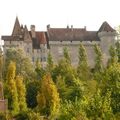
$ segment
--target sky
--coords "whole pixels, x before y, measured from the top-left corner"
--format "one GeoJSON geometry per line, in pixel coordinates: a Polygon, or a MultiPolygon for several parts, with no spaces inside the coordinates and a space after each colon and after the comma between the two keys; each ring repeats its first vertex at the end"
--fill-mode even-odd
{"type": "Polygon", "coordinates": [[[51,27],[66,27],[67,25],[71,26],[72,24],[74,28],[83,28],[85,25],[87,28],[87,30],[98,30],[101,25],[104,21],[107,21],[113,28],[118,26],[119,24],[120,26],[120,0],[0,0],[0,35],[10,35],[12,32],[16,16],[18,16],[20,23],[20,24],[27,25],[27,26],[29,30],[31,24],[36,26],[36,30],[39,31],[45,31],[46,29],[46,25],[50,24],[51,27]]]}

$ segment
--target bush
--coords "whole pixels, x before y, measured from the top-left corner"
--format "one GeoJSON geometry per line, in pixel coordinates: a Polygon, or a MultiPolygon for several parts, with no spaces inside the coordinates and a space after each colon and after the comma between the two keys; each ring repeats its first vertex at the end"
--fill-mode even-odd
{"type": "Polygon", "coordinates": [[[2,113],[1,111],[0,116],[0,120],[7,120],[5,113],[2,113]]]}

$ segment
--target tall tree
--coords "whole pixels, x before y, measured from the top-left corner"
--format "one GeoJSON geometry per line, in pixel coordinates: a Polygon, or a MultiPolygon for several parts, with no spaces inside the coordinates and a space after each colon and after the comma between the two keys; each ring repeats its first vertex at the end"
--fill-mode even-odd
{"type": "Polygon", "coordinates": [[[118,58],[118,62],[120,62],[120,41],[119,41],[117,42],[116,43],[116,50],[118,58]]]}
{"type": "Polygon", "coordinates": [[[114,113],[115,114],[120,112],[120,108],[119,110],[120,106],[120,64],[119,63],[113,64],[106,70],[106,74],[104,78],[104,85],[105,85],[103,89],[105,93],[108,88],[111,92],[111,103],[112,109],[114,113]]]}
{"type": "Polygon", "coordinates": [[[23,77],[18,75],[17,77],[16,75],[16,84],[17,90],[19,101],[19,107],[20,111],[26,111],[27,110],[26,97],[26,91],[25,84],[23,82],[23,77]]]}
{"type": "Polygon", "coordinates": [[[68,52],[68,49],[65,47],[63,50],[64,58],[67,63],[71,64],[71,60],[68,52]]]}
{"type": "Polygon", "coordinates": [[[98,45],[95,44],[94,46],[95,56],[95,67],[94,68],[95,72],[101,73],[102,71],[103,73],[103,66],[102,59],[103,59],[101,50],[98,46],[98,45]]]}
{"type": "Polygon", "coordinates": [[[110,57],[110,58],[108,62],[108,66],[112,65],[116,63],[117,63],[118,59],[117,53],[115,47],[111,46],[110,47],[109,51],[110,57]]]}
{"type": "Polygon", "coordinates": [[[90,78],[90,70],[88,66],[87,60],[87,56],[86,51],[83,45],[81,44],[80,43],[79,50],[79,57],[78,55],[79,61],[77,71],[78,75],[81,80],[89,80],[90,78]]]}
{"type": "Polygon", "coordinates": [[[14,112],[12,113],[17,113],[19,111],[18,98],[17,90],[15,81],[16,67],[15,63],[11,61],[8,67],[6,78],[7,90],[8,104],[8,108],[14,112]]]}
{"type": "Polygon", "coordinates": [[[54,65],[51,53],[49,51],[47,59],[47,70],[51,73],[54,67],[54,65]]]}
{"type": "Polygon", "coordinates": [[[32,63],[28,57],[27,57],[22,49],[12,48],[8,49],[7,49],[6,53],[5,66],[8,66],[11,60],[12,61],[16,62],[16,72],[17,74],[21,74],[24,78],[28,79],[32,79],[32,78],[34,75],[34,71],[32,63]]]}
{"type": "Polygon", "coordinates": [[[41,82],[41,88],[37,96],[38,108],[39,110],[40,108],[41,113],[48,115],[46,116],[51,116],[51,117],[58,113],[60,105],[60,100],[59,95],[57,91],[57,89],[53,81],[52,80],[51,76],[49,74],[44,76],[42,81],[41,82]]]}

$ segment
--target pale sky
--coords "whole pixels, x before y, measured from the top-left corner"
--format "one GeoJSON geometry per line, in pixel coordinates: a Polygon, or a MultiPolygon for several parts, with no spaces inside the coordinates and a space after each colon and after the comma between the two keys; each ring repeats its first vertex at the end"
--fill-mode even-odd
{"type": "Polygon", "coordinates": [[[28,28],[29,29],[30,29],[30,25],[33,24],[36,26],[36,30],[39,31],[46,30],[46,26],[48,23],[52,27],[65,27],[68,25],[73,25],[73,27],[77,27],[81,28],[85,26],[87,26],[87,30],[98,30],[102,23],[102,22],[107,21],[113,28],[119,25],[120,25],[120,0],[0,0],[0,35],[11,35],[16,16],[18,16],[20,23],[24,25],[26,24],[28,28]]]}

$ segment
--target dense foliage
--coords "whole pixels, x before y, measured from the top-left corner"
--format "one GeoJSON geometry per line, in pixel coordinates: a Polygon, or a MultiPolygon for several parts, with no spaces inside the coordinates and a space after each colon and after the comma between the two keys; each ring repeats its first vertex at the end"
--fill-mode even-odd
{"type": "Polygon", "coordinates": [[[38,59],[34,65],[34,66],[21,50],[17,49],[8,49],[4,65],[2,59],[3,61],[2,55],[0,61],[0,77],[3,83],[4,87],[4,95],[7,100],[8,98],[8,110],[7,114],[0,113],[0,120],[10,120],[14,118],[17,120],[41,120],[45,119],[54,120],[111,120],[120,120],[120,48],[120,44],[117,42],[116,47],[111,46],[109,51],[110,53],[110,58],[107,66],[103,66],[103,54],[100,48],[96,44],[93,48],[95,53],[95,66],[91,69],[88,64],[86,50],[81,43],[78,52],[78,60],[79,58],[78,66],[72,66],[69,52],[67,48],[68,47],[64,48],[63,58],[55,65],[53,61],[52,56],[49,52],[48,56],[46,68],[42,68],[42,64],[38,59]]]}

